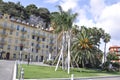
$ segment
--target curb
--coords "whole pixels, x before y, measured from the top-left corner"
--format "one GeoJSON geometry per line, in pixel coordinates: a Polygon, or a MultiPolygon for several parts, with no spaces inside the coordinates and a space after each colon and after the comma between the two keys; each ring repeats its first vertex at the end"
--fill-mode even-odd
{"type": "MultiPolygon", "coordinates": [[[[93,77],[78,77],[73,79],[77,80],[75,79],[79,80],[80,78],[81,80],[92,79],[96,79],[103,78],[101,79],[108,78],[120,77],[119,75],[117,76],[118,75],[114,76],[105,76],[93,77]]],[[[44,78],[42,79],[23,79],[26,80],[71,80],[71,78],[44,78]]],[[[18,80],[18,79],[17,78],[17,80],[18,80]]]]}
{"type": "Polygon", "coordinates": [[[13,76],[13,80],[16,80],[16,63],[15,61],[14,67],[13,76]]]}

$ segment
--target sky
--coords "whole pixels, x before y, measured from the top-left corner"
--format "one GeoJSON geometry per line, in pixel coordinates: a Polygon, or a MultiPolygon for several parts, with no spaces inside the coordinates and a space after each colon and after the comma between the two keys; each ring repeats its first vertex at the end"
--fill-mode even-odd
{"type": "MultiPolygon", "coordinates": [[[[34,4],[38,7],[44,7],[49,8],[47,9],[51,12],[57,11],[58,10],[56,6],[59,5],[61,5],[64,11],[65,9],[65,11],[71,8],[74,13],[78,12],[77,22],[74,23],[80,26],[84,25],[85,26],[90,27],[94,27],[103,28],[105,31],[106,32],[110,34],[111,35],[111,39],[109,43],[107,45],[107,51],[110,46],[120,46],[120,35],[119,37],[120,33],[120,0],[2,0],[6,2],[6,1],[19,2],[17,1],[21,2],[22,5],[26,6],[30,4],[34,4]]],[[[104,47],[104,45],[102,42],[100,47],[102,51],[104,47]]]]}

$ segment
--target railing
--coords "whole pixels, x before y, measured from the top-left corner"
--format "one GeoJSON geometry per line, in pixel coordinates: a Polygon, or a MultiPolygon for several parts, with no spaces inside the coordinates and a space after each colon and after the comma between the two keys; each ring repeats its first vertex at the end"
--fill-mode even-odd
{"type": "Polygon", "coordinates": [[[5,40],[0,40],[0,44],[6,44],[8,42],[5,40]]]}
{"type": "Polygon", "coordinates": [[[38,45],[37,44],[36,49],[40,49],[40,45],[38,45]]]}
{"type": "Polygon", "coordinates": [[[32,32],[32,35],[37,35],[37,32],[32,32]]]}
{"type": "Polygon", "coordinates": [[[23,36],[23,35],[19,38],[22,40],[26,40],[26,36],[23,36]]]}
{"type": "Polygon", "coordinates": [[[1,28],[11,30],[15,30],[15,27],[11,25],[3,24],[1,22],[0,27],[1,28]]]}
{"type": "Polygon", "coordinates": [[[42,42],[40,41],[42,40],[37,40],[38,43],[42,42]]]}
{"type": "Polygon", "coordinates": [[[21,32],[23,33],[27,33],[27,30],[22,29],[21,32]]]}
{"type": "Polygon", "coordinates": [[[1,36],[5,37],[9,34],[6,32],[0,32],[0,34],[1,36]]]}

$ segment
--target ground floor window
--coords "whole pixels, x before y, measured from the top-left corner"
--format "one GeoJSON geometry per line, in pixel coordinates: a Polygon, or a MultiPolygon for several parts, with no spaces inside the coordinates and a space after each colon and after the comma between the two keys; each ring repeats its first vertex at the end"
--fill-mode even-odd
{"type": "Polygon", "coordinates": [[[13,58],[16,59],[16,54],[13,54],[13,58]]]}
{"type": "Polygon", "coordinates": [[[25,59],[27,59],[27,55],[25,55],[25,59]]]}

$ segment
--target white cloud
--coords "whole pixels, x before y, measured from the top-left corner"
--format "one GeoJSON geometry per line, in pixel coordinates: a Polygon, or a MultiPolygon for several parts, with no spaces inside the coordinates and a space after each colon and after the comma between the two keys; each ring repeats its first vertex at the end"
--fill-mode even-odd
{"type": "MultiPolygon", "coordinates": [[[[119,24],[120,26],[120,9],[119,11],[120,7],[120,3],[115,4],[110,6],[106,6],[108,7],[104,8],[101,14],[97,23],[97,24],[107,31],[108,32],[113,36],[116,36],[117,32],[118,34],[120,30],[119,24]]],[[[120,40],[120,37],[118,36],[116,37],[119,37],[120,40]]]]}
{"type": "MultiPolygon", "coordinates": [[[[119,37],[120,30],[120,26],[119,28],[120,24],[120,9],[119,11],[120,7],[120,3],[117,3],[109,6],[107,6],[104,8],[99,16],[98,22],[95,24],[99,27],[102,27],[105,31],[106,32],[110,34],[111,35],[111,39],[109,43],[108,44],[107,51],[110,46],[119,45],[120,47],[120,35],[119,37]]],[[[102,45],[101,47],[103,47],[102,45]]]]}
{"type": "Polygon", "coordinates": [[[102,11],[106,5],[105,6],[104,0],[90,0],[90,12],[91,12],[93,17],[96,22],[98,18],[102,11]]]}
{"type": "Polygon", "coordinates": [[[92,27],[96,25],[94,24],[92,19],[88,19],[86,15],[86,11],[83,9],[79,9],[78,12],[79,16],[78,17],[78,22],[76,24],[80,26],[84,26],[83,25],[88,27],[92,27]]]}
{"type": "Polygon", "coordinates": [[[46,3],[55,3],[60,0],[45,0],[46,3]]]}
{"type": "Polygon", "coordinates": [[[60,3],[61,7],[62,5],[63,10],[65,10],[65,11],[69,9],[75,9],[78,5],[78,1],[80,0],[61,0],[60,3]]]}

